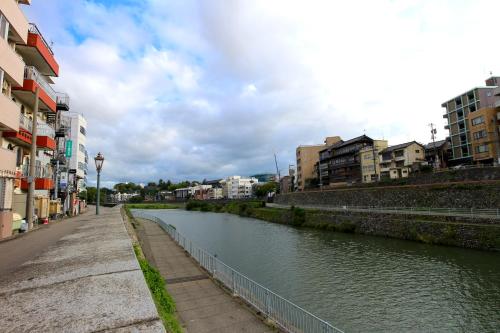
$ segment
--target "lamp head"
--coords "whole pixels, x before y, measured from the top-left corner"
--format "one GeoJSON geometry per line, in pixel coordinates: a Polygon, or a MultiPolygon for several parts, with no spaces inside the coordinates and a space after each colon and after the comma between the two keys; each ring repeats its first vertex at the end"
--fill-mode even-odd
{"type": "Polygon", "coordinates": [[[95,158],[94,157],[97,172],[100,172],[102,168],[104,160],[104,156],[99,152],[95,158]]]}

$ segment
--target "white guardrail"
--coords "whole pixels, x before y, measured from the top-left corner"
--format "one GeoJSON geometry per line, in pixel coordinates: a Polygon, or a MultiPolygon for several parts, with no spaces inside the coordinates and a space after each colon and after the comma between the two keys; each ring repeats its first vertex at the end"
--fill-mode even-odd
{"type": "Polygon", "coordinates": [[[276,323],[279,327],[287,332],[308,333],[344,333],[339,329],[317,317],[252,280],[230,267],[211,254],[195,245],[192,241],[186,238],[182,235],[171,225],[157,217],[141,211],[132,211],[134,217],[142,218],[154,221],[160,225],[172,238],[177,243],[186,251],[205,269],[211,274],[234,294],[243,299],[276,323]]]}

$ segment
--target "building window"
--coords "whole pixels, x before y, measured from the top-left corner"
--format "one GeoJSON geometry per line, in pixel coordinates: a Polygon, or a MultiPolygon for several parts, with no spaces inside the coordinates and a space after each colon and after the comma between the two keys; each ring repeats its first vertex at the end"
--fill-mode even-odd
{"type": "Polygon", "coordinates": [[[9,24],[9,23],[4,15],[0,11],[0,37],[6,40],[8,40],[9,24]]]}
{"type": "Polygon", "coordinates": [[[79,144],[79,151],[83,153],[85,153],[85,146],[81,144],[79,144]]]}
{"type": "Polygon", "coordinates": [[[80,126],[80,133],[84,135],[86,135],[86,129],[82,126],[80,126]]]}
{"type": "Polygon", "coordinates": [[[474,139],[478,140],[479,139],[483,138],[487,136],[487,134],[486,130],[480,130],[482,131],[474,132],[473,135],[474,139]]]}
{"type": "Polygon", "coordinates": [[[472,125],[475,126],[481,124],[485,122],[484,120],[484,116],[478,116],[480,117],[473,118],[472,121],[472,125]]]}
{"type": "Polygon", "coordinates": [[[489,146],[485,144],[483,145],[476,146],[475,151],[476,149],[476,153],[484,153],[489,151],[489,146]]]}
{"type": "Polygon", "coordinates": [[[416,151],[415,149],[415,153],[419,154],[420,152],[421,151],[417,149],[416,151]]]}

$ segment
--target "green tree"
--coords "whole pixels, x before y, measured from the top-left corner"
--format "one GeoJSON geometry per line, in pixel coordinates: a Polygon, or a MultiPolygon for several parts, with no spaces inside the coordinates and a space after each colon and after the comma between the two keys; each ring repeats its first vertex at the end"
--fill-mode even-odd
{"type": "Polygon", "coordinates": [[[260,198],[266,197],[269,194],[267,193],[277,192],[277,191],[279,187],[277,182],[269,182],[267,183],[266,183],[257,187],[255,191],[255,195],[260,198]]]}

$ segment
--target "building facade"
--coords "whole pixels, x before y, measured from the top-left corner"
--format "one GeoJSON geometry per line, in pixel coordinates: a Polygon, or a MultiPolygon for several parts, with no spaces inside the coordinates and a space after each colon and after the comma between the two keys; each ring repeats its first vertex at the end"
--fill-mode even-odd
{"type": "Polygon", "coordinates": [[[340,141],[327,148],[320,151],[319,154],[319,174],[321,186],[332,186],[336,185],[361,182],[362,178],[360,152],[364,147],[373,146],[374,140],[365,135],[363,135],[347,141],[340,141]]]}
{"type": "Polygon", "coordinates": [[[236,199],[251,198],[253,195],[253,185],[258,183],[258,178],[244,178],[240,176],[231,176],[221,181],[223,197],[229,199],[236,199]]]}
{"type": "Polygon", "coordinates": [[[319,152],[324,149],[336,143],[341,141],[341,137],[336,136],[325,138],[324,144],[318,145],[303,145],[296,148],[296,187],[298,191],[302,191],[308,187],[318,179],[317,170],[319,159],[319,152]]]}
{"type": "Polygon", "coordinates": [[[388,142],[385,140],[374,140],[373,146],[367,146],[361,149],[359,153],[360,157],[362,177],[362,182],[367,183],[376,182],[380,180],[380,171],[379,156],[379,152],[388,147],[388,142]]]}
{"type": "Polygon", "coordinates": [[[68,158],[69,164],[69,169],[74,171],[73,175],[74,175],[73,183],[76,188],[73,190],[77,193],[86,189],[88,169],[88,154],[86,146],[87,126],[87,122],[83,115],[78,113],[68,112],[63,115],[63,121],[70,127],[69,136],[71,143],[71,157],[68,158]]]}
{"type": "Polygon", "coordinates": [[[391,179],[406,178],[416,169],[423,164],[427,164],[425,157],[425,147],[421,144],[414,141],[389,147],[383,150],[379,153],[380,163],[380,169],[381,179],[391,179]]]}
{"type": "MultiPolygon", "coordinates": [[[[492,77],[486,80],[486,86],[472,89],[442,104],[442,107],[446,108],[446,113],[442,116],[449,122],[445,127],[449,132],[452,155],[450,160],[450,164],[460,164],[476,162],[479,163],[491,163],[494,159],[491,148],[495,143],[495,139],[498,135],[498,129],[485,132],[487,137],[483,137],[484,132],[478,133],[475,138],[473,133],[485,130],[485,127],[479,130],[477,126],[482,123],[482,117],[487,118],[494,125],[498,125],[498,119],[493,121],[493,109],[499,106],[500,102],[500,95],[497,94],[500,83],[500,77],[492,77]],[[491,111],[482,111],[482,109],[488,109],[491,111]]],[[[484,119],[484,123],[487,124],[487,119],[484,119]]]]}
{"type": "Polygon", "coordinates": [[[52,88],[52,77],[59,76],[59,67],[50,46],[36,25],[28,22],[21,9],[21,5],[29,5],[30,1],[0,1],[0,80],[2,92],[0,98],[0,222],[2,230],[1,237],[11,233],[13,214],[21,218],[27,217],[27,194],[30,181],[34,182],[34,211],[29,214],[36,214],[38,218],[47,218],[48,211],[35,203],[48,201],[54,186],[54,174],[52,162],[57,152],[56,137],[59,95],[52,88]],[[35,170],[33,177],[29,179],[30,165],[34,165],[35,170]],[[32,161],[31,154],[32,142],[35,146],[35,157],[32,161]]]}
{"type": "Polygon", "coordinates": [[[429,143],[425,147],[425,157],[429,165],[433,166],[434,169],[447,168],[448,166],[448,162],[450,158],[451,154],[451,146],[448,140],[441,140],[429,143]]]}

